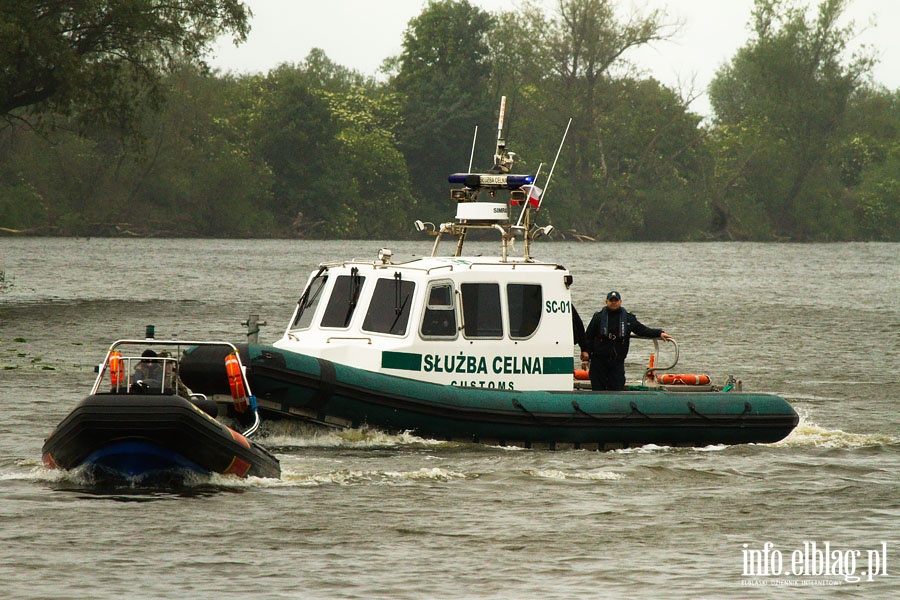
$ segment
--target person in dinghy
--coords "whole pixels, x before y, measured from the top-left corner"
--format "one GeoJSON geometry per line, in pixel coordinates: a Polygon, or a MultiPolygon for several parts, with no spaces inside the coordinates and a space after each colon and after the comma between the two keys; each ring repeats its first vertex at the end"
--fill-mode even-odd
{"type": "Polygon", "coordinates": [[[593,391],[620,391],[625,389],[625,360],[629,350],[631,336],[632,332],[641,337],[671,339],[662,329],[649,328],[638,321],[635,315],[628,312],[622,305],[621,294],[617,291],[610,291],[607,296],[605,308],[594,314],[585,332],[585,341],[586,347],[581,354],[582,361],[590,361],[589,375],[593,391]]]}

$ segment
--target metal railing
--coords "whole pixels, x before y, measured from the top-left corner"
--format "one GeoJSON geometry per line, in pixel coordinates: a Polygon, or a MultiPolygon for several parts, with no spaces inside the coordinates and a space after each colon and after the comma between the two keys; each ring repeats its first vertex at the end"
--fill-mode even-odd
{"type": "Polygon", "coordinates": [[[199,346],[225,347],[236,356],[247,398],[243,399],[234,399],[235,403],[245,400],[249,403],[253,416],[253,424],[240,434],[246,437],[252,436],[260,427],[260,417],[245,369],[235,345],[229,342],[178,340],[159,340],[154,338],[117,340],[109,347],[103,362],[97,369],[98,375],[92,388],[91,394],[97,394],[109,376],[111,393],[154,393],[179,395],[190,401],[193,394],[187,394],[187,388],[180,380],[178,375],[179,359],[183,349],[199,346]],[[174,350],[176,356],[150,356],[134,355],[122,356],[119,349],[125,346],[142,347],[146,349],[154,347],[163,347],[174,350]],[[111,373],[111,364],[113,360],[117,362],[115,378],[111,373]],[[158,378],[151,377],[158,374],[158,378]]]}
{"type": "Polygon", "coordinates": [[[633,339],[651,339],[654,346],[654,351],[652,355],[654,357],[654,364],[647,367],[642,378],[642,384],[649,380],[654,379],[657,373],[663,371],[663,372],[672,370],[677,365],[680,354],[678,343],[671,337],[667,340],[662,340],[662,338],[640,338],[637,336],[632,336],[633,339]],[[669,365],[662,366],[658,365],[655,361],[660,359],[660,340],[670,343],[674,346],[674,357],[669,365]]]}

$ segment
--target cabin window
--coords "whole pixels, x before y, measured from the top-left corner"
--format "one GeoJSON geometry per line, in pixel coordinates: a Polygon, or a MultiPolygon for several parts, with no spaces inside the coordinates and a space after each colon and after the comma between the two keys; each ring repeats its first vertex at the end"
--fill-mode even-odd
{"type": "Polygon", "coordinates": [[[365,281],[365,277],[358,275],[355,267],[349,275],[337,276],[321,323],[321,327],[347,328],[351,320],[358,302],[360,291],[365,281]]]}
{"type": "Polygon", "coordinates": [[[398,271],[392,279],[383,278],[378,280],[363,324],[363,330],[378,333],[397,335],[405,335],[409,319],[413,294],[415,289],[415,284],[410,281],[403,281],[398,271]]]}
{"type": "Polygon", "coordinates": [[[540,285],[530,284],[507,284],[507,303],[509,319],[509,334],[511,338],[526,338],[532,335],[539,325],[542,313],[542,290],[540,285]]]}
{"type": "Polygon", "coordinates": [[[456,314],[453,300],[454,296],[452,284],[448,282],[434,283],[429,290],[420,332],[423,337],[443,337],[455,338],[457,334],[456,314]]]}
{"type": "Polygon", "coordinates": [[[291,325],[291,329],[306,329],[310,327],[312,323],[312,319],[320,300],[322,291],[328,279],[327,273],[323,276],[320,272],[309,284],[298,302],[298,308],[294,319],[291,325]]]}
{"type": "Polygon", "coordinates": [[[499,285],[495,283],[462,283],[460,287],[462,298],[465,336],[471,338],[501,338],[503,333],[501,322],[501,307],[499,285]]]}

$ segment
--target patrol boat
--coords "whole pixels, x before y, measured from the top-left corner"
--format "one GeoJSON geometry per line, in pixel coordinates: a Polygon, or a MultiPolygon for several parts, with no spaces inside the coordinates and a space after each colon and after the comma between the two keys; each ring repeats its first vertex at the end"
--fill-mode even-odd
{"type": "MultiPolygon", "coordinates": [[[[502,135],[505,98],[501,105],[493,167],[486,173],[458,173],[449,176],[456,213],[454,221],[434,225],[417,220],[416,229],[434,236],[431,255],[396,263],[389,248],[380,250],[375,258],[322,263],[310,276],[282,337],[271,345],[252,343],[239,346],[262,412],[270,417],[297,418],[332,427],[353,428],[365,425],[388,431],[409,431],[423,437],[533,447],[606,449],[648,444],[697,446],[777,441],[788,435],[798,422],[797,412],[783,399],[774,395],[745,393],[733,382],[717,387],[707,377],[676,373],[677,343],[664,344],[668,364],[661,364],[659,340],[653,340],[655,361],[633,389],[619,392],[591,392],[588,383],[575,377],[572,302],[569,288],[574,278],[563,265],[537,260],[530,252],[535,239],[550,232],[551,226],[540,227],[532,221],[542,199],[535,175],[511,173],[515,153],[508,152],[502,135]],[[499,238],[499,253],[496,257],[468,256],[463,251],[467,235],[474,230],[495,231],[499,238]],[[522,256],[513,256],[513,240],[522,239],[522,256]],[[454,242],[446,255],[440,253],[441,242],[448,238],[454,242]]],[[[215,394],[228,391],[208,386],[222,363],[220,355],[200,348],[184,357],[182,375],[190,386],[215,394]]]]}

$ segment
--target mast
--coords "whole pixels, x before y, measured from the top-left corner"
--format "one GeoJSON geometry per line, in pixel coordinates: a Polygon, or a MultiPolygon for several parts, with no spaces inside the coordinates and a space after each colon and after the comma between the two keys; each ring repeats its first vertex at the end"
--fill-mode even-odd
{"type": "Polygon", "coordinates": [[[495,173],[509,173],[514,161],[515,153],[506,151],[506,143],[503,137],[503,129],[505,114],[506,97],[502,95],[498,122],[496,146],[494,156],[494,164],[490,172],[495,173]]]}
{"type": "MultiPolygon", "coordinates": [[[[494,229],[500,233],[502,243],[501,262],[507,262],[510,245],[519,231],[524,237],[523,258],[531,263],[530,244],[535,238],[548,234],[553,226],[537,227],[533,222],[530,211],[539,209],[544,194],[535,184],[541,172],[542,162],[535,174],[512,174],[511,170],[517,154],[507,150],[504,135],[506,96],[502,96],[497,126],[497,135],[492,167],[483,173],[472,173],[475,145],[473,140],[468,172],[451,174],[448,179],[449,183],[460,187],[451,188],[450,199],[456,203],[456,221],[437,224],[415,221],[418,229],[436,237],[432,250],[432,256],[436,256],[441,238],[445,232],[458,238],[453,256],[461,256],[468,229],[494,229]],[[511,206],[523,206],[517,223],[510,222],[511,206]],[[478,201],[478,195],[484,191],[490,198],[486,201],[478,201]],[[501,192],[509,192],[508,201],[501,201],[501,192]],[[534,196],[535,205],[530,204],[534,196]]],[[[548,186],[571,123],[570,119],[545,186],[548,186]]],[[[478,127],[475,131],[476,139],[478,127]]]]}

